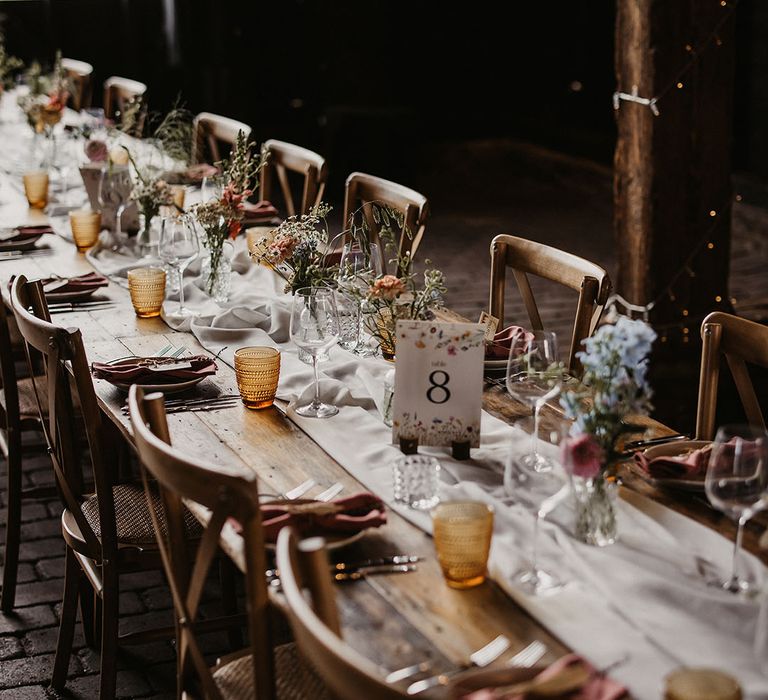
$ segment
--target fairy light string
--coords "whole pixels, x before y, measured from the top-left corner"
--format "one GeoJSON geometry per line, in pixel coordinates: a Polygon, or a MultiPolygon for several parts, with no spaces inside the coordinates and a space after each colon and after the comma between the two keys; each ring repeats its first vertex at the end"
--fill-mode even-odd
{"type": "MultiPolygon", "coordinates": [[[[623,313],[648,320],[650,312],[662,302],[669,302],[680,314],[681,320],[662,324],[654,324],[662,344],[670,340],[670,331],[680,329],[682,342],[690,342],[691,327],[698,328],[699,323],[708,315],[709,311],[692,315],[676,290],[681,279],[696,277],[696,261],[702,253],[718,253],[713,236],[719,223],[720,215],[726,207],[708,209],[707,214],[713,220],[679,268],[653,300],[644,305],[632,304],[618,294],[612,296],[605,306],[610,310],[621,309],[623,313]]],[[[726,23],[731,19],[740,0],[717,0],[724,12],[708,36],[697,45],[687,44],[683,47],[690,57],[665,85],[652,97],[640,96],[637,84],[632,86],[629,92],[618,90],[613,93],[613,109],[619,111],[622,102],[629,102],[648,107],[654,117],[660,116],[659,102],[672,91],[684,89],[686,76],[708,50],[722,46],[721,32],[726,23]]],[[[727,298],[724,290],[713,298],[714,304],[720,304],[727,298]]],[[[741,201],[741,197],[736,194],[735,201],[741,201]]],[[[730,298],[731,303],[735,303],[736,299],[730,298]]]]}

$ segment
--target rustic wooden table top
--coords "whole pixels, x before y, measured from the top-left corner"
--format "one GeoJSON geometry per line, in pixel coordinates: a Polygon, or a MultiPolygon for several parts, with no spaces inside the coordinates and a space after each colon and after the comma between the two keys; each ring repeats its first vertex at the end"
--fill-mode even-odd
{"type": "MultiPolygon", "coordinates": [[[[461,592],[450,588],[443,581],[430,537],[392,511],[388,523],[342,553],[346,559],[398,553],[420,554],[424,559],[415,574],[379,576],[337,588],[345,637],[360,651],[384,667],[392,669],[430,657],[436,669],[466,662],[469,654],[501,633],[513,642],[503,661],[536,638],[548,645],[547,661],[552,661],[568,649],[509,598],[492,580],[474,589],[461,592]]],[[[232,409],[196,413],[184,412],[168,416],[174,443],[185,451],[207,456],[213,464],[239,464],[257,472],[263,492],[280,493],[311,477],[324,487],[340,481],[348,494],[363,487],[282,413],[281,407],[252,412],[239,405],[232,409]]],[[[116,301],[115,308],[65,314],[55,318],[60,324],[81,329],[90,361],[104,361],[130,354],[152,354],[170,343],[206,353],[191,334],[172,332],[161,319],[136,319],[126,290],[114,283],[96,295],[116,301]]],[[[32,279],[56,274],[67,277],[92,270],[84,257],[66,240],[49,234],[39,243],[54,249],[52,256],[0,261],[0,277],[4,294],[9,276],[23,274],[32,279]]],[[[627,485],[732,537],[732,523],[709,507],[703,497],[660,492],[627,470],[623,470],[627,485]]],[[[97,391],[104,412],[130,440],[130,426],[121,411],[126,396],[104,381],[96,381],[97,391]]],[[[487,411],[510,422],[519,419],[522,408],[511,401],[502,387],[488,385],[483,401],[487,411]]],[[[220,361],[218,373],[200,386],[201,394],[238,393],[234,370],[220,361]]],[[[0,223],[34,223],[44,219],[42,214],[31,212],[18,200],[0,208],[0,223]]],[[[242,544],[235,532],[225,532],[221,545],[242,569],[242,544]]],[[[765,526],[755,521],[746,532],[745,546],[767,561],[766,551],[758,549],[757,541],[765,526]]],[[[662,435],[673,431],[648,419],[646,436],[662,435]]],[[[205,520],[205,512],[197,509],[198,516],[205,520]]]]}

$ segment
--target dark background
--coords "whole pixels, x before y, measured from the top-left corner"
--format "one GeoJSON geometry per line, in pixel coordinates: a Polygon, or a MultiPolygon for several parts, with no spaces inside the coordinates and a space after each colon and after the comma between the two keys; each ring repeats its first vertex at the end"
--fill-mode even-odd
{"type": "MultiPolygon", "coordinates": [[[[353,168],[396,179],[412,172],[408,160],[426,143],[496,138],[514,138],[610,164],[615,136],[611,99],[613,89],[614,1],[602,0],[589,2],[471,3],[455,9],[441,3],[395,0],[246,2],[185,0],[23,0],[0,3],[0,17],[10,51],[26,60],[51,61],[55,50],[94,64],[96,86],[111,74],[134,78],[148,83],[150,109],[166,109],[179,93],[193,112],[208,110],[241,119],[253,126],[255,139],[280,138],[318,149],[331,163],[332,193],[353,168]],[[177,42],[170,45],[165,30],[167,5],[175,5],[177,42]]],[[[738,60],[734,144],[734,168],[762,176],[768,175],[768,142],[763,125],[768,123],[768,87],[764,78],[768,65],[768,8],[765,3],[743,0],[737,11],[738,60]]]]}

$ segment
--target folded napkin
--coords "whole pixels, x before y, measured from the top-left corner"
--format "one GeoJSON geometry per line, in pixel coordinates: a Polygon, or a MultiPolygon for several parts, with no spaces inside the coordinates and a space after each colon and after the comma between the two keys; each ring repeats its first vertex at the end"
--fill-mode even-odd
{"type": "MultiPolygon", "coordinates": [[[[346,535],[350,536],[368,528],[379,527],[387,522],[385,507],[381,499],[370,493],[365,492],[328,502],[299,499],[288,501],[274,501],[262,504],[261,509],[265,540],[274,544],[281,529],[289,525],[294,528],[303,536],[346,535]]],[[[230,522],[236,531],[241,532],[241,525],[230,518],[230,522]]]]}
{"type": "Polygon", "coordinates": [[[703,477],[706,471],[712,447],[711,443],[710,445],[678,455],[663,455],[650,459],[642,452],[635,452],[634,457],[636,463],[653,478],[696,478],[703,477]]]}
{"type": "Polygon", "coordinates": [[[43,280],[44,290],[46,294],[57,293],[55,294],[69,293],[88,290],[108,286],[109,283],[107,278],[95,272],[91,272],[78,276],[70,278],[51,278],[43,280]]]}
{"type": "Polygon", "coordinates": [[[215,374],[217,370],[216,362],[208,356],[199,355],[183,358],[161,357],[134,358],[115,364],[94,362],[91,366],[93,376],[98,379],[104,379],[112,383],[141,383],[152,384],[175,383],[186,380],[190,380],[215,374]],[[162,370],[163,366],[168,366],[168,370],[162,370]]]}
{"type": "Polygon", "coordinates": [[[53,228],[49,225],[30,225],[28,226],[18,226],[13,229],[14,235],[2,239],[2,242],[6,242],[23,241],[28,238],[36,237],[42,234],[53,234],[54,232],[53,228]]]}
{"type": "MultiPolygon", "coordinates": [[[[582,658],[575,654],[569,654],[559,659],[535,677],[543,681],[552,678],[569,667],[578,664],[582,665],[589,678],[580,689],[556,697],[571,700],[617,700],[627,695],[627,690],[619,683],[601,674],[595,672],[594,668],[582,658]]],[[[504,681],[504,671],[487,672],[494,675],[495,681],[501,684],[498,688],[488,687],[457,696],[467,700],[524,700],[530,695],[510,694],[502,690],[503,686],[515,685],[513,678],[514,669],[509,669],[508,679],[504,681]]],[[[478,680],[483,676],[478,673],[478,680]]]]}
{"type": "Polygon", "coordinates": [[[512,325],[496,333],[493,340],[486,345],[486,349],[485,358],[491,360],[504,360],[508,358],[511,346],[519,339],[532,340],[534,336],[527,330],[519,326],[512,325]]]}
{"type": "Polygon", "coordinates": [[[278,210],[268,201],[262,200],[256,203],[242,202],[243,220],[243,224],[252,224],[265,221],[269,222],[273,219],[278,216],[278,210]]]}

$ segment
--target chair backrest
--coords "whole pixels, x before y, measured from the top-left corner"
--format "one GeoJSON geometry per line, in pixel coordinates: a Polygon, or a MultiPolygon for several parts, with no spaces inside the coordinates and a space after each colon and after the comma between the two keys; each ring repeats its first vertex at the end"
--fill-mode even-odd
{"type": "Polygon", "coordinates": [[[768,326],[722,312],[713,312],[704,319],[701,326],[702,346],[696,429],[696,438],[700,440],[710,440],[714,438],[717,400],[721,355],[724,355],[734,380],[748,423],[765,429],[765,422],[748,369],[748,364],[768,367],[768,326]]]}
{"type": "MultiPolygon", "coordinates": [[[[424,236],[429,210],[427,198],[411,189],[393,182],[360,172],[354,172],[347,178],[344,205],[344,227],[350,226],[351,218],[358,209],[362,209],[362,215],[369,233],[370,242],[379,244],[383,268],[386,272],[387,256],[379,240],[379,233],[383,224],[374,213],[373,205],[386,206],[402,215],[402,223],[398,245],[398,256],[409,256],[412,260],[424,236]]],[[[348,233],[344,242],[348,243],[350,237],[348,233]]]]}
{"type": "Polygon", "coordinates": [[[375,698],[379,700],[394,700],[409,697],[406,693],[388,684],[383,680],[384,672],[346,643],[341,637],[333,587],[325,544],[323,538],[310,538],[299,541],[291,528],[283,528],[278,536],[277,549],[277,565],[280,572],[282,589],[287,603],[290,623],[297,643],[303,656],[308,659],[326,684],[340,700],[356,700],[360,698],[375,698]],[[311,603],[304,596],[304,588],[308,590],[311,603]]]}
{"type": "Polygon", "coordinates": [[[96,561],[113,556],[117,548],[116,526],[111,474],[116,469],[106,466],[101,415],[79,329],[59,327],[51,323],[41,280],[30,282],[22,275],[14,279],[11,289],[11,304],[20,332],[26,343],[31,375],[40,410],[40,418],[53,465],[56,482],[63,503],[74,519],[85,543],[81,553],[96,561]],[[99,507],[100,542],[79,507],[85,498],[83,473],[76,419],[81,414],[89,449],[90,465],[99,507]],[[45,376],[36,379],[32,370],[32,353],[42,355],[45,376]],[[38,381],[46,381],[48,399],[47,420],[41,404],[42,392],[38,391],[38,381]]]}
{"type": "Polygon", "coordinates": [[[240,130],[245,134],[246,140],[250,138],[251,128],[245,123],[226,117],[206,112],[201,112],[193,119],[192,154],[192,163],[208,162],[212,164],[222,160],[220,145],[226,144],[231,148],[235,143],[240,130]]]}
{"type": "Polygon", "coordinates": [[[324,193],[327,177],[327,167],[325,159],[317,153],[293,144],[271,139],[263,144],[268,153],[267,163],[260,173],[260,199],[273,202],[274,192],[274,179],[277,178],[285,207],[286,215],[291,216],[306,214],[321,202],[324,193]],[[301,199],[297,209],[288,173],[294,173],[302,177],[301,199]]]}
{"type": "Polygon", "coordinates": [[[92,88],[91,82],[93,70],[93,66],[86,62],[74,59],[66,58],[62,58],[62,67],[67,74],[73,89],[70,99],[72,108],[77,111],[89,108],[91,104],[92,88]]]}
{"type": "MultiPolygon", "coordinates": [[[[104,81],[104,95],[103,106],[106,119],[114,119],[117,113],[124,114],[127,105],[139,99],[144,100],[148,88],[144,83],[131,79],[115,76],[111,76],[104,81]]],[[[140,123],[136,125],[135,130],[140,133],[143,123],[143,116],[146,111],[146,102],[141,107],[140,123]]]]}
{"type": "Polygon", "coordinates": [[[152,494],[147,472],[157,481],[168,526],[163,529],[154,510],[150,509],[161,556],[171,591],[178,627],[179,693],[198,685],[206,698],[222,699],[196,638],[199,604],[207,574],[217,552],[221,531],[231,516],[240,524],[244,541],[249,637],[252,651],[255,698],[275,698],[273,648],[269,627],[269,599],[264,571],[267,565],[259,505],[257,480],[254,472],[212,465],[209,460],[200,460],[184,455],[171,446],[163,395],[159,393],[146,394],[134,385],[129,394],[129,409],[136,447],[142,466],[142,475],[148,500],[152,494]],[[210,518],[196,551],[194,564],[189,567],[184,529],[183,498],[196,502],[210,509],[210,518]]]}
{"type": "Polygon", "coordinates": [[[563,285],[579,293],[570,346],[565,362],[569,370],[580,371],[580,364],[575,355],[584,339],[590,337],[596,327],[610,293],[611,285],[607,272],[596,264],[556,248],[514,236],[502,234],[495,237],[490,245],[491,267],[489,313],[499,319],[499,328],[504,327],[504,306],[507,268],[511,268],[524,303],[532,330],[543,330],[543,324],[528,279],[529,274],[563,285]]]}
{"type": "Polygon", "coordinates": [[[21,431],[21,421],[16,369],[9,323],[9,313],[4,300],[0,298],[0,378],[3,390],[3,401],[0,405],[0,421],[8,436],[13,431],[21,431]]]}

